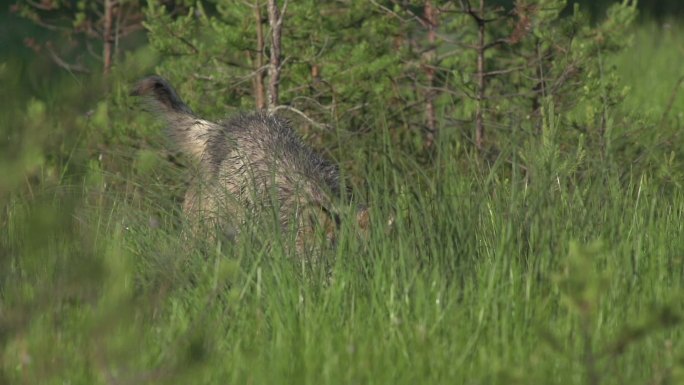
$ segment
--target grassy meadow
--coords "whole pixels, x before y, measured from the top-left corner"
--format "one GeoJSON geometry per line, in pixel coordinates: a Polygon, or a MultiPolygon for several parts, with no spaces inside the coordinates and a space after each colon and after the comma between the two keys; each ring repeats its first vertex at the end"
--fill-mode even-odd
{"type": "MultiPolygon", "coordinates": [[[[101,96],[104,86],[86,83],[64,72],[39,77],[40,66],[6,59],[0,66],[2,93],[0,132],[0,384],[684,384],[684,135],[684,91],[680,80],[684,74],[684,26],[647,23],[635,27],[633,44],[611,60],[626,91],[623,103],[608,107],[610,147],[603,158],[581,150],[566,151],[559,132],[573,129],[551,104],[544,107],[543,135],[484,160],[455,132],[444,132],[431,167],[425,168],[392,146],[386,117],[377,116],[376,133],[333,157],[342,164],[357,163],[347,178],[357,187],[359,199],[370,205],[372,224],[367,238],[358,237],[353,224],[344,223],[337,247],[326,252],[320,264],[303,262],[287,252],[291,237],[265,225],[245,229],[234,244],[185,237],[179,200],[184,190],[184,172],[166,160],[161,124],[135,110],[125,96],[129,78],[108,91],[124,100],[114,116],[101,96]]],[[[126,61],[132,72],[155,60],[145,52],[135,52],[126,61]]]]}

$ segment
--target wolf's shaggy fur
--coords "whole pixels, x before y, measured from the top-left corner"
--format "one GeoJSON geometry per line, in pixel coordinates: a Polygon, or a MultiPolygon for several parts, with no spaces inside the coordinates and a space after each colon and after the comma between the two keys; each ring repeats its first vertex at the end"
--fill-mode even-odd
{"type": "Polygon", "coordinates": [[[297,232],[297,249],[302,252],[308,237],[316,227],[322,225],[330,239],[339,222],[333,202],[340,197],[339,172],[335,166],[327,162],[303,143],[295,134],[286,120],[260,112],[239,115],[222,122],[212,122],[199,117],[185,104],[166,80],[157,76],[152,76],[139,81],[131,95],[144,97],[155,112],[167,121],[171,138],[177,145],[196,165],[196,176],[186,194],[184,204],[184,211],[195,227],[206,224],[239,228],[242,223],[257,217],[265,209],[276,210],[282,228],[294,228],[297,232]]]}

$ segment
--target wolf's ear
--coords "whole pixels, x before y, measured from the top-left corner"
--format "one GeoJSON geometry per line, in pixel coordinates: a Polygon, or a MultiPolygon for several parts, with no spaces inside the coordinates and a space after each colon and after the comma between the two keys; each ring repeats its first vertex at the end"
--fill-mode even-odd
{"type": "Polygon", "coordinates": [[[339,225],[339,217],[334,213],[330,211],[326,208],[315,204],[311,204],[306,207],[301,214],[302,215],[300,225],[300,233],[298,236],[298,248],[303,249],[316,245],[316,234],[325,235],[325,239],[333,244],[336,242],[337,233],[339,225]]]}
{"type": "MultiPolygon", "coordinates": [[[[361,206],[357,208],[356,215],[356,219],[359,229],[364,236],[369,236],[371,229],[371,217],[370,208],[366,206],[361,206]]],[[[385,224],[379,223],[375,224],[382,226],[384,234],[387,235],[395,228],[395,215],[392,213],[390,213],[385,224]]]]}
{"type": "Polygon", "coordinates": [[[370,224],[370,217],[369,208],[365,206],[362,206],[357,209],[356,216],[356,220],[358,225],[360,229],[366,232],[369,230],[370,224]]]}

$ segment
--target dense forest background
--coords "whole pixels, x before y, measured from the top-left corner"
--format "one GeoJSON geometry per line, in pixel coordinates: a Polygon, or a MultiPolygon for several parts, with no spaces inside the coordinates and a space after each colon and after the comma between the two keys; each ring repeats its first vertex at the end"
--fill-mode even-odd
{"type": "Polygon", "coordinates": [[[370,0],[321,1],[307,0],[14,0],[0,7],[0,384],[276,383],[499,384],[684,384],[684,75],[684,3],[677,0],[624,1],[370,0]],[[234,242],[188,232],[181,208],[185,190],[193,183],[191,167],[168,140],[161,119],[144,111],[129,93],[137,80],[154,72],[166,77],[197,114],[213,121],[257,108],[286,118],[306,143],[339,166],[355,207],[368,207],[370,225],[364,233],[354,221],[341,221],[337,241],[313,262],[291,253],[289,234],[267,223],[246,223],[234,242]]]}

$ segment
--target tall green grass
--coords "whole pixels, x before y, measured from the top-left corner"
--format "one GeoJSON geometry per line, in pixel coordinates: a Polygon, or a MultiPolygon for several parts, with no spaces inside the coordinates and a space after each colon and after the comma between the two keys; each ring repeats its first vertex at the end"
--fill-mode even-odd
{"type": "MultiPolygon", "coordinates": [[[[548,105],[543,137],[532,139],[525,150],[503,148],[500,156],[487,166],[446,136],[430,170],[415,164],[390,146],[382,117],[378,117],[378,137],[352,157],[371,160],[361,178],[369,181],[359,194],[372,208],[372,225],[367,240],[358,236],[353,224],[344,223],[337,247],[324,252],[322,264],[302,262],[281,245],[292,240],[266,227],[246,228],[234,244],[187,238],[176,198],[183,190],[183,178],[152,146],[132,149],[116,142],[103,151],[88,140],[113,127],[95,113],[91,118],[49,119],[53,105],[33,104],[34,111],[14,118],[18,124],[35,127],[34,143],[25,137],[26,149],[35,149],[35,159],[6,152],[1,161],[14,173],[0,188],[3,207],[0,237],[0,383],[37,384],[193,384],[352,383],[423,384],[616,384],[681,383],[684,379],[683,305],[684,281],[684,194],[667,175],[631,167],[618,157],[596,158],[584,152],[563,152],[554,131],[569,129],[548,105]],[[48,131],[84,132],[83,137],[73,136],[61,157],[42,157],[37,149],[51,146],[48,131]]],[[[658,51],[652,64],[641,69],[645,75],[668,69],[667,51],[658,51]]],[[[648,97],[636,86],[625,103],[648,97]]],[[[644,124],[655,124],[658,115],[643,114],[644,124]]],[[[636,44],[632,55],[652,49],[636,44]]],[[[663,78],[659,87],[666,90],[673,80],[663,78]]]]}

